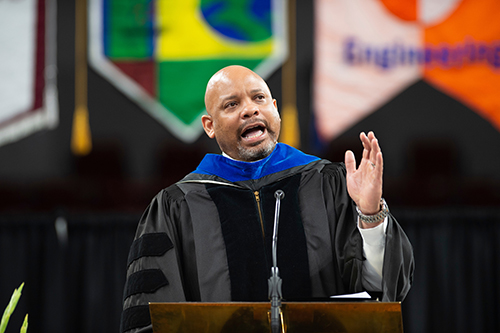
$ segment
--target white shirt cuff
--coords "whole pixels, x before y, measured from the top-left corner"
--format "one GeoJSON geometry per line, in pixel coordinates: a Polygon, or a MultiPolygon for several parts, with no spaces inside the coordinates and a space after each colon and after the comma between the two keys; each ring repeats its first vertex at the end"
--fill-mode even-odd
{"type": "Polygon", "coordinates": [[[372,228],[364,229],[360,227],[360,221],[358,216],[358,223],[357,225],[363,238],[364,243],[369,244],[367,245],[377,246],[381,244],[385,245],[385,239],[386,231],[388,223],[388,218],[386,217],[383,222],[379,225],[372,228]]]}
{"type": "Polygon", "coordinates": [[[358,229],[359,229],[363,239],[363,251],[366,259],[363,264],[363,285],[367,290],[374,291],[382,291],[382,277],[383,261],[385,250],[386,231],[388,223],[388,218],[386,217],[382,223],[374,228],[364,229],[360,227],[360,222],[358,217],[358,229]]]}

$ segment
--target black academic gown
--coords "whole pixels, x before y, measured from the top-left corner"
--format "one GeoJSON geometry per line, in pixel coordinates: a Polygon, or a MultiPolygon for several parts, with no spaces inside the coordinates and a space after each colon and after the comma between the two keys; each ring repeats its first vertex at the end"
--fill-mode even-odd
{"type": "MultiPolygon", "coordinates": [[[[285,197],[281,202],[278,245],[278,264],[283,284],[283,299],[288,300],[304,300],[362,291],[363,240],[356,225],[357,217],[354,204],[347,193],[344,164],[319,159],[279,143],[272,154],[264,160],[251,163],[235,161],[219,155],[208,154],[196,170],[181,181],[160,192],[153,200],[141,218],[129,256],[122,320],[122,332],[150,325],[148,302],[193,301],[212,302],[235,301],[267,301],[267,280],[270,274],[271,250],[275,203],[274,192],[279,189],[285,192],[285,197]]],[[[382,285],[382,301],[402,301],[411,287],[414,265],[412,247],[407,237],[393,216],[388,216],[382,285]]]]}

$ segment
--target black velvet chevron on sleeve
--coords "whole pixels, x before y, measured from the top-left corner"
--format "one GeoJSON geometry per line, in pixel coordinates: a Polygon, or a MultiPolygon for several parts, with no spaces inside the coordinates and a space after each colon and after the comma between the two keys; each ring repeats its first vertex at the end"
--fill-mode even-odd
{"type": "Polygon", "coordinates": [[[125,332],[132,329],[146,326],[151,324],[150,314],[148,305],[142,305],[138,306],[134,306],[126,309],[122,312],[121,325],[120,331],[125,332]]]}
{"type": "Polygon", "coordinates": [[[132,295],[140,293],[152,293],[160,288],[169,284],[169,283],[163,272],[159,269],[145,269],[132,274],[128,278],[126,282],[124,293],[124,299],[132,295]]]}
{"type": "Polygon", "coordinates": [[[149,234],[145,234],[140,237],[134,241],[130,249],[128,260],[128,266],[134,261],[142,257],[149,256],[161,256],[169,250],[173,248],[173,244],[169,237],[166,233],[153,233],[149,234]]]}

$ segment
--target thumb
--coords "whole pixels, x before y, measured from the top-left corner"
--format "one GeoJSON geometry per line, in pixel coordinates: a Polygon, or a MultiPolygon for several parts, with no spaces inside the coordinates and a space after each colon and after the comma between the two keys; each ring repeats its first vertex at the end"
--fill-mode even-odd
{"type": "Polygon", "coordinates": [[[354,173],[356,169],[356,163],[354,154],[352,151],[348,150],[345,154],[345,160],[346,170],[348,174],[354,173]]]}

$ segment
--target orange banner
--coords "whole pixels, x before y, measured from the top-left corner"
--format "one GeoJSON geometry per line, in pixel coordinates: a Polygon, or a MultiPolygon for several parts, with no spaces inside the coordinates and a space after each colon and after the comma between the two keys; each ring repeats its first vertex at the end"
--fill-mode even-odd
{"type": "Polygon", "coordinates": [[[360,0],[339,1],[316,0],[315,72],[314,109],[316,113],[317,127],[320,138],[326,141],[331,140],[392,99],[416,81],[423,80],[475,111],[500,129],[500,76],[500,2],[493,0],[360,0]]]}

